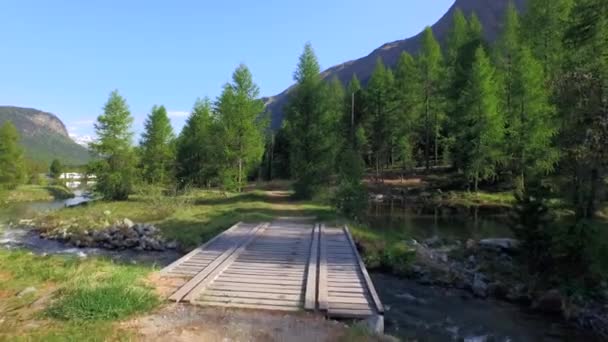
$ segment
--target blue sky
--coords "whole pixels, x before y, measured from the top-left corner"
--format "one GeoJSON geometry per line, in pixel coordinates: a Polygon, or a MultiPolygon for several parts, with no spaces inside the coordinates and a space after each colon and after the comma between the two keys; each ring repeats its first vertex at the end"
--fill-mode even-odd
{"type": "Polygon", "coordinates": [[[57,114],[73,134],[88,135],[93,134],[93,123],[112,89],[117,89],[127,100],[135,120],[135,130],[139,132],[146,115],[154,104],[164,104],[170,112],[174,125],[179,129],[197,97],[216,97],[239,63],[247,63],[264,96],[274,95],[290,85],[297,60],[305,42],[310,41],[315,49],[323,68],[365,55],[384,43],[412,36],[438,20],[447,10],[454,0],[413,1],[409,0],[389,0],[367,1],[360,0],[256,1],[154,1],[116,0],[94,1],[50,1],[4,0],[0,5],[0,104],[32,107],[57,114]]]}

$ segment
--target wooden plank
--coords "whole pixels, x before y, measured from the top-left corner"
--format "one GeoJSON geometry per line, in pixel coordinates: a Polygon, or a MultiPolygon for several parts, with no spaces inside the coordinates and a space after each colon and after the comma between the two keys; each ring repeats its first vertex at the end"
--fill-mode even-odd
{"type": "Polygon", "coordinates": [[[296,289],[303,290],[305,286],[301,285],[295,285],[273,284],[255,284],[243,283],[225,282],[220,279],[213,283],[210,287],[218,286],[219,287],[223,286],[238,287],[245,290],[250,288],[252,289],[256,288],[269,289],[296,289]]]}
{"type": "Polygon", "coordinates": [[[279,278],[274,279],[270,279],[261,277],[254,278],[254,277],[250,278],[238,277],[223,277],[222,275],[221,280],[225,282],[238,283],[244,283],[267,284],[291,285],[301,285],[303,281],[303,277],[300,279],[295,280],[279,278]]]}
{"type": "Polygon", "coordinates": [[[197,254],[203,251],[203,250],[221,237],[227,235],[233,231],[242,224],[242,222],[238,222],[231,227],[220,234],[211,239],[201,246],[193,250],[181,258],[172,263],[164,268],[159,272],[161,275],[169,273],[173,269],[178,265],[188,260],[197,254]]]}
{"type": "Polygon", "coordinates": [[[224,297],[236,300],[241,298],[246,299],[262,299],[281,300],[285,300],[300,301],[302,296],[301,294],[266,293],[246,291],[225,291],[208,289],[204,293],[201,298],[218,297],[224,297]]]}
{"type": "Polygon", "coordinates": [[[312,232],[312,240],[310,246],[309,258],[307,272],[306,288],[305,297],[305,304],[304,306],[306,310],[315,310],[317,301],[317,284],[318,260],[319,238],[319,229],[318,225],[315,225],[312,232]]]}
{"type": "Polygon", "coordinates": [[[330,296],[330,307],[333,308],[339,307],[340,304],[363,304],[369,307],[369,303],[368,299],[361,295],[359,296],[330,296]]]}
{"type": "Polygon", "coordinates": [[[207,301],[223,303],[239,303],[243,304],[266,305],[291,306],[299,307],[301,300],[282,300],[268,299],[246,298],[235,298],[227,297],[211,296],[204,294],[195,301],[207,301]]]}
{"type": "MultiPolygon", "coordinates": [[[[206,279],[215,272],[216,269],[221,265],[225,265],[225,261],[234,253],[238,250],[239,243],[242,243],[242,239],[247,238],[246,234],[240,241],[224,252],[215,260],[203,270],[195,276],[187,283],[175,292],[169,299],[178,302],[185,298],[197,285],[206,279]]],[[[265,225],[259,225],[249,232],[249,236],[245,244],[250,241],[261,229],[265,228],[265,225]]]]}
{"type": "Polygon", "coordinates": [[[374,313],[375,312],[370,309],[366,310],[359,310],[339,309],[332,309],[328,311],[328,316],[332,317],[349,318],[366,318],[373,315],[374,313]]]}
{"type": "Polygon", "coordinates": [[[250,243],[261,233],[268,227],[269,223],[265,223],[258,226],[253,230],[242,244],[226,257],[224,261],[220,264],[219,264],[204,277],[200,279],[195,286],[188,291],[184,298],[185,300],[190,301],[196,298],[201,291],[202,291],[222,273],[226,268],[230,266],[239,255],[241,253],[246,249],[248,244],[250,243]]]}
{"type": "Polygon", "coordinates": [[[328,300],[327,277],[327,251],[326,247],[325,234],[325,225],[321,223],[320,228],[320,253],[319,265],[318,286],[318,301],[319,309],[326,311],[328,308],[328,300]]]}
{"type": "Polygon", "coordinates": [[[237,308],[252,309],[261,310],[259,309],[274,311],[288,311],[292,312],[301,310],[298,306],[292,306],[270,305],[251,304],[237,303],[227,303],[217,302],[202,300],[198,300],[192,303],[196,304],[209,306],[224,307],[237,308]]]}
{"type": "Polygon", "coordinates": [[[377,293],[369,275],[366,268],[364,263],[358,252],[355,244],[353,239],[347,226],[345,225],[343,229],[347,237],[356,256],[357,261],[360,268],[365,281],[366,286],[373,300],[376,309],[379,314],[384,314],[384,308],[377,293]]]}
{"type": "Polygon", "coordinates": [[[287,287],[281,288],[256,287],[247,286],[227,285],[222,285],[212,284],[209,288],[209,290],[226,291],[234,291],[238,292],[245,291],[259,293],[265,293],[288,294],[294,294],[301,295],[302,291],[302,287],[298,287],[288,288],[287,287]]]}
{"type": "Polygon", "coordinates": [[[331,305],[331,309],[334,310],[373,310],[373,309],[370,305],[370,303],[359,304],[353,303],[333,303],[332,301],[331,305]]]}

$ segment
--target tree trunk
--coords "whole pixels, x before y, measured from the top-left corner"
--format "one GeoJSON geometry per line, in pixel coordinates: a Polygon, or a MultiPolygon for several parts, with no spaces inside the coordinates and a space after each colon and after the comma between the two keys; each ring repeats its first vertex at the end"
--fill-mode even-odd
{"type": "Polygon", "coordinates": [[[238,184],[237,188],[239,193],[242,192],[242,168],[243,170],[242,163],[242,158],[239,158],[238,161],[238,184]]]}

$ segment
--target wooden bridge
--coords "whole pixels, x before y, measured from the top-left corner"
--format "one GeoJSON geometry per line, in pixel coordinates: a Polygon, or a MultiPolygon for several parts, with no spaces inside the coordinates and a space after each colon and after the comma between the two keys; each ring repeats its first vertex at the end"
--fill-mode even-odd
{"type": "Polygon", "coordinates": [[[173,301],[184,301],[199,305],[291,311],[308,310],[318,312],[332,318],[353,318],[362,319],[384,315],[383,307],[347,227],[326,227],[322,224],[315,224],[293,219],[279,219],[270,223],[254,224],[240,222],[160,271],[162,276],[182,280],[169,298],[173,301]]]}

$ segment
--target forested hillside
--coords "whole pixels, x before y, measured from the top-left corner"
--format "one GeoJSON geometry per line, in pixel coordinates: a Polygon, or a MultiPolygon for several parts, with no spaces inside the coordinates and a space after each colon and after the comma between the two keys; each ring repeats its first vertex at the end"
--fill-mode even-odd
{"type": "Polygon", "coordinates": [[[48,164],[54,159],[60,159],[64,164],[77,165],[82,165],[87,163],[90,159],[90,152],[85,148],[77,144],[69,138],[67,131],[64,125],[55,115],[34,109],[8,106],[0,106],[0,125],[7,121],[11,121],[17,129],[21,138],[21,142],[25,150],[25,154],[27,158],[37,162],[48,164]]]}

